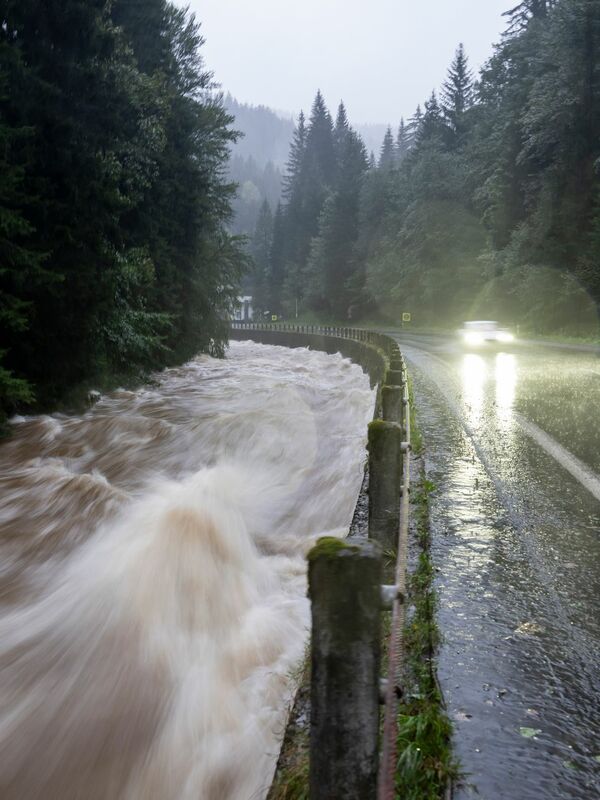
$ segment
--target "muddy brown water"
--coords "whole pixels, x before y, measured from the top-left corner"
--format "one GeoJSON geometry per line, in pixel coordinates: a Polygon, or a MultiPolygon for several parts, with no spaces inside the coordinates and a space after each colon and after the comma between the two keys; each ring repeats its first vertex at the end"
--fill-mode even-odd
{"type": "Polygon", "coordinates": [[[339,356],[245,343],[233,343],[224,362],[204,357],[158,375],[156,385],[136,391],[114,391],[83,416],[47,416],[15,420],[13,437],[0,445],[0,696],[0,798],[7,800],[249,800],[265,796],[275,764],[299,664],[303,656],[308,620],[304,557],[317,536],[346,534],[362,479],[366,429],[375,399],[362,369],[339,356]]]}

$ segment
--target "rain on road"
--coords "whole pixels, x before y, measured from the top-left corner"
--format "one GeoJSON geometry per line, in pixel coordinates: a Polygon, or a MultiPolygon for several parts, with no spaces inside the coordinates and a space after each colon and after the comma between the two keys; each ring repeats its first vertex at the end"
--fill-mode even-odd
{"type": "Polygon", "coordinates": [[[600,395],[600,355],[525,344],[470,352],[448,337],[396,333],[413,378],[420,424],[425,440],[427,477],[437,485],[431,509],[434,559],[440,603],[439,622],[443,637],[437,668],[455,730],[455,749],[466,777],[455,798],[479,797],[483,800],[524,800],[546,798],[597,798],[600,794],[600,458],[600,427],[596,421],[600,395]]]}

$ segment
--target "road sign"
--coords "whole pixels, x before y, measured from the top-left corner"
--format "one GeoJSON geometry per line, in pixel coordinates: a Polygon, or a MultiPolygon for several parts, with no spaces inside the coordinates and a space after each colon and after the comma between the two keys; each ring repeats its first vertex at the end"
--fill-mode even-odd
{"type": "Polygon", "coordinates": [[[276,315],[271,315],[271,321],[273,322],[277,322],[278,318],[278,316],[276,315]]]}
{"type": "Polygon", "coordinates": [[[410,322],[411,320],[411,313],[407,312],[403,312],[402,315],[402,322],[410,322]]]}

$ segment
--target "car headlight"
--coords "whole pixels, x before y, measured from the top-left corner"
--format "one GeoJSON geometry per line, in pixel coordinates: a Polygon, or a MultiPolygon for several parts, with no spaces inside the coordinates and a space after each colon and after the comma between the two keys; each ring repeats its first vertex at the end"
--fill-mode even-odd
{"type": "Polygon", "coordinates": [[[514,339],[514,335],[507,331],[500,331],[497,337],[498,341],[499,341],[503,343],[508,343],[513,341],[514,339]]]}
{"type": "Polygon", "coordinates": [[[474,345],[479,345],[484,342],[484,338],[481,334],[474,332],[465,332],[464,335],[464,339],[467,344],[474,345]]]}

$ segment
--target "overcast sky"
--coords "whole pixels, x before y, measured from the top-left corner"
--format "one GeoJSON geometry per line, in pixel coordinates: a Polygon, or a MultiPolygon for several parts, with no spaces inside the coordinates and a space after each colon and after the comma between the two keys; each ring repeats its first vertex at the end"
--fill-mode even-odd
{"type": "Polygon", "coordinates": [[[442,81],[457,45],[463,41],[473,67],[478,68],[492,54],[492,44],[498,41],[505,24],[500,14],[514,4],[515,0],[354,0],[189,0],[189,5],[202,23],[205,62],[225,91],[229,91],[240,101],[296,113],[301,109],[308,110],[317,88],[321,89],[329,106],[334,108],[343,97],[353,122],[396,122],[402,115],[408,117],[442,81]]]}

